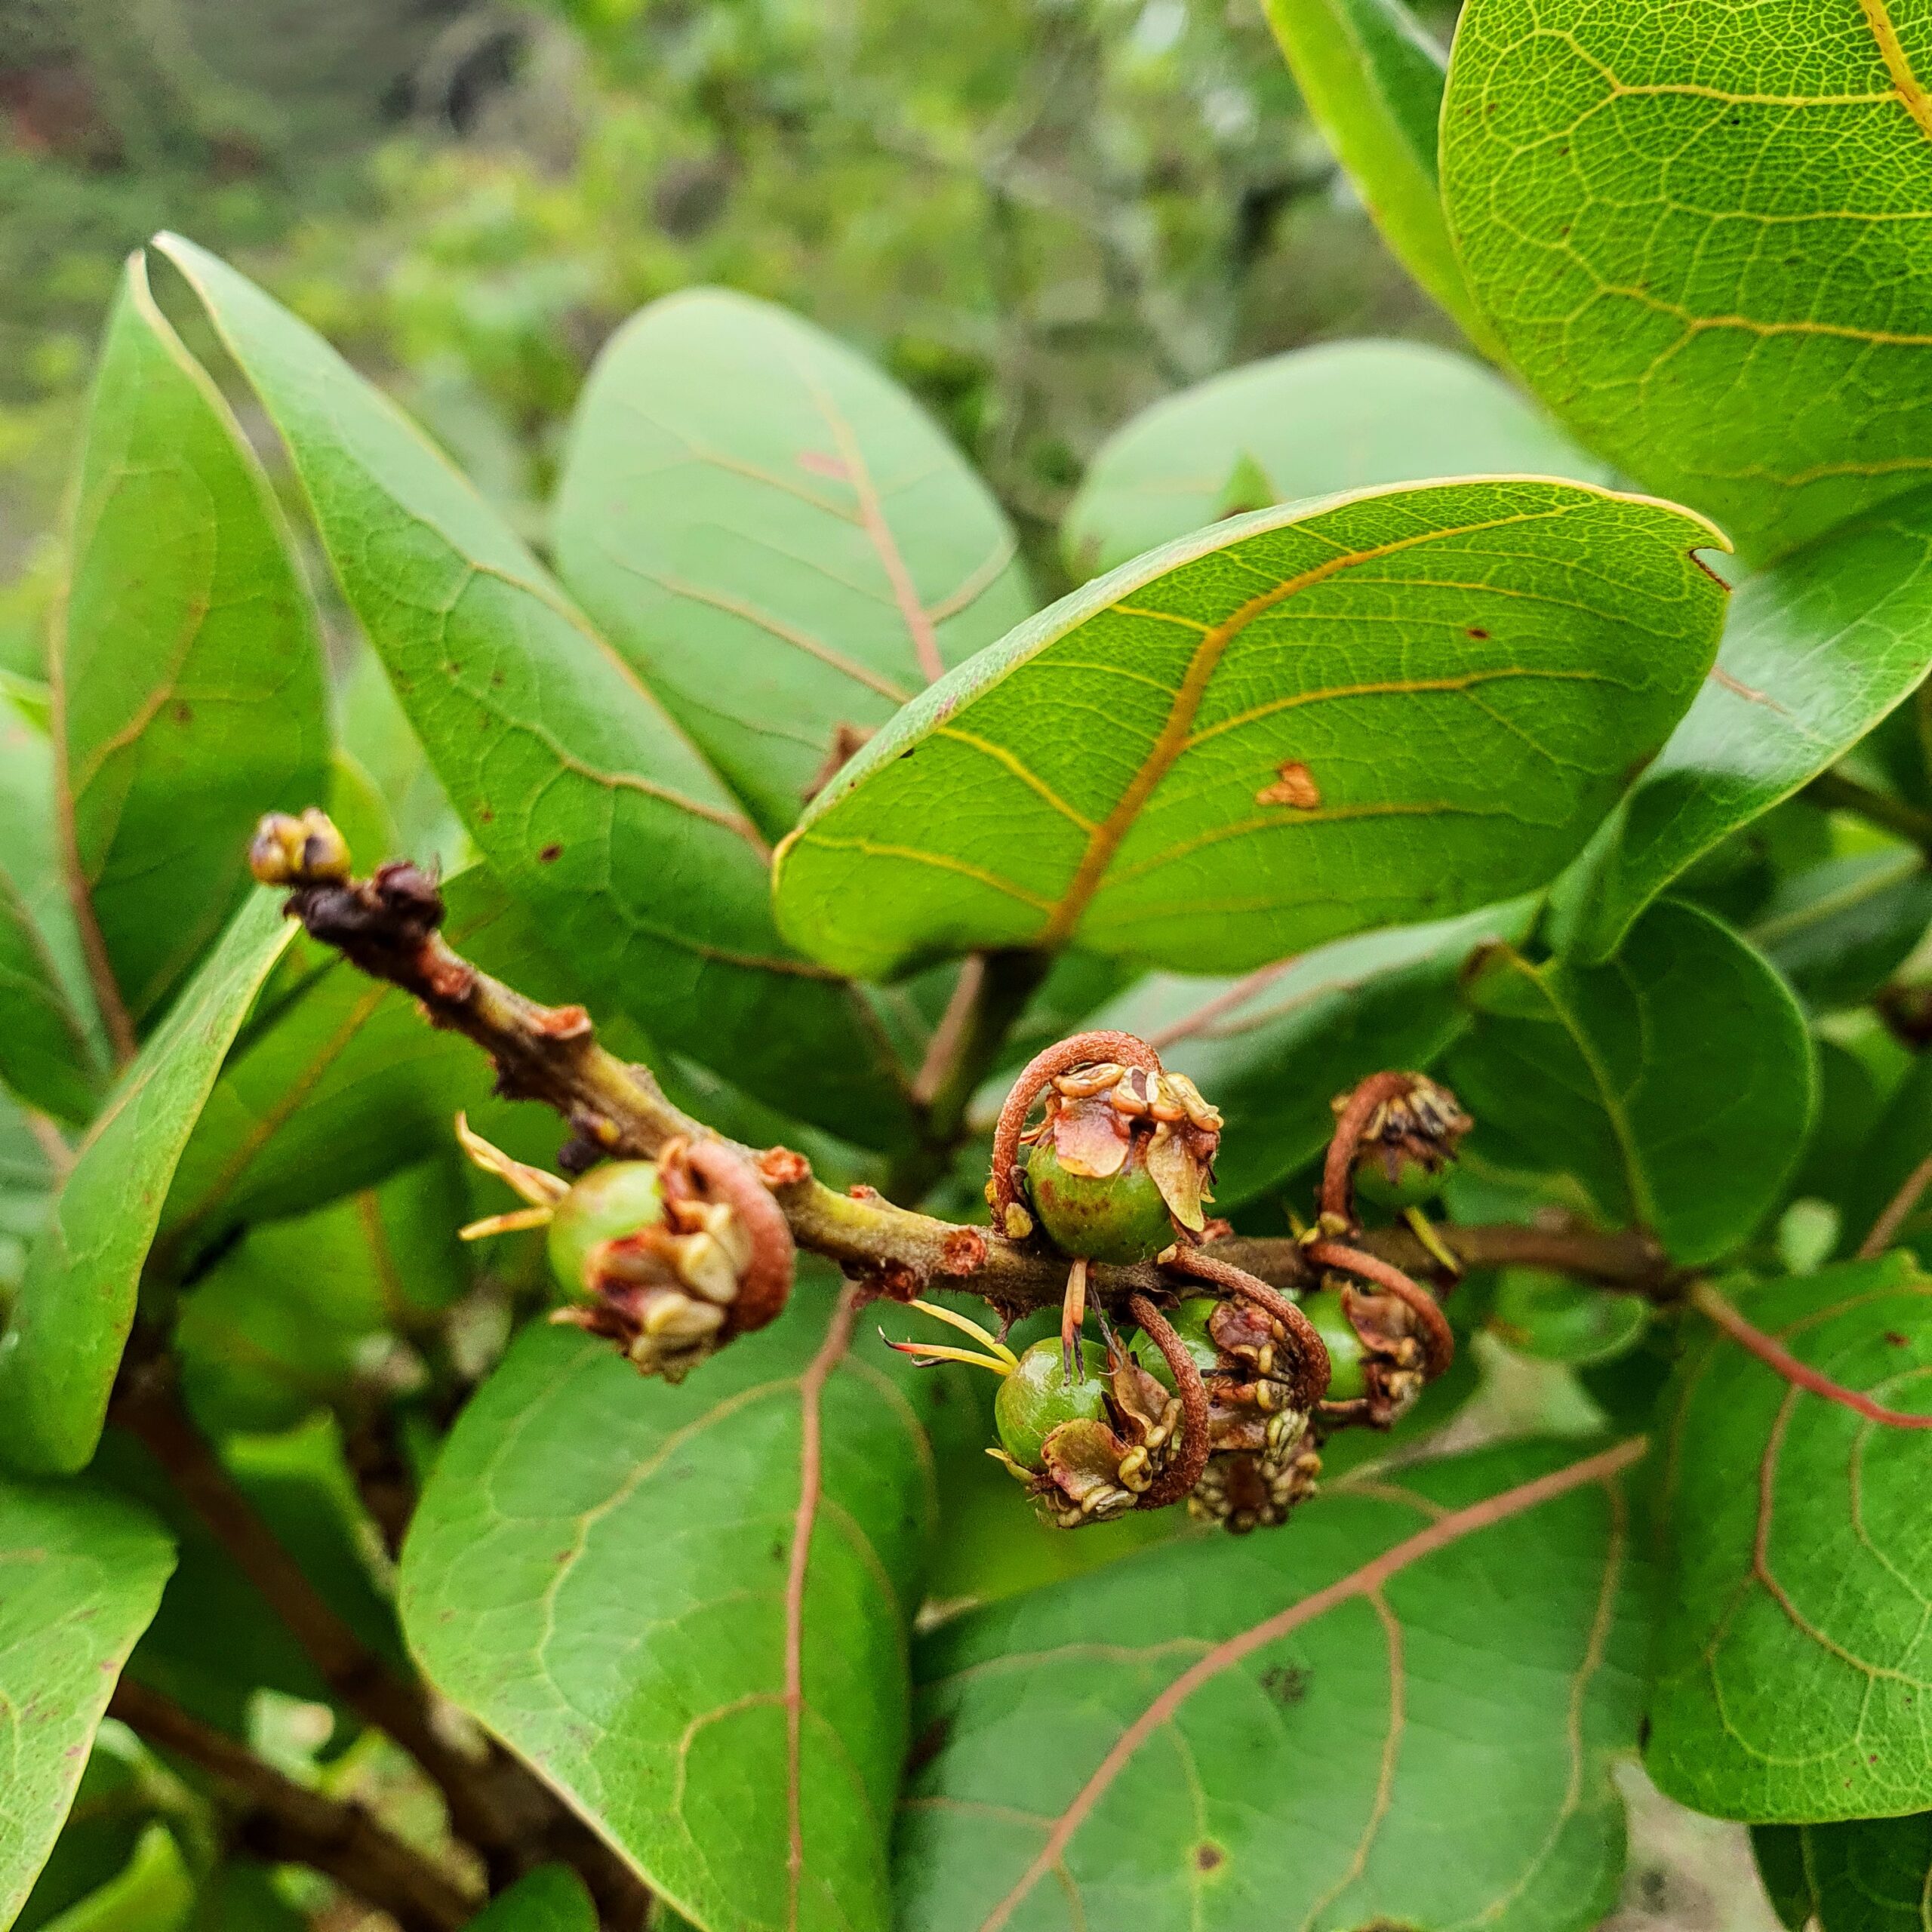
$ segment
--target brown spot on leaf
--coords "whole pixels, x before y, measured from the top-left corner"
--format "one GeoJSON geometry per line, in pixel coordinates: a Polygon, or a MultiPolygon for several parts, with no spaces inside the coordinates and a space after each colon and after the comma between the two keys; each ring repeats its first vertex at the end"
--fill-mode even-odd
{"type": "Polygon", "coordinates": [[[1471,639],[1479,641],[1487,641],[1491,634],[1483,627],[1472,626],[1467,628],[1466,635],[1471,639]]]}
{"type": "Polygon", "coordinates": [[[542,848],[538,855],[540,862],[546,864],[554,863],[561,856],[563,848],[561,844],[552,842],[542,848]]]}
{"type": "Polygon", "coordinates": [[[825,759],[801,792],[803,799],[808,803],[838,771],[845,762],[869,740],[873,729],[842,721],[835,725],[825,759]]]}
{"type": "Polygon", "coordinates": [[[1277,1666],[1263,1672],[1259,1680],[1263,1690],[1271,1700],[1284,1708],[1300,1703],[1306,1697],[1310,1675],[1306,1669],[1291,1666],[1277,1666]]]}
{"type": "Polygon", "coordinates": [[[1214,1870],[1225,1862],[1226,1854],[1220,1847],[1211,1843],[1203,1843],[1196,1847],[1194,1862],[1197,1870],[1204,1873],[1214,1870]]]}
{"type": "Polygon", "coordinates": [[[1288,760],[1278,768],[1276,780],[1256,793],[1256,803],[1263,804],[1284,804],[1305,810],[1317,809],[1321,803],[1321,795],[1306,765],[1299,761],[1288,760]]]}
{"type": "Polygon", "coordinates": [[[944,1747],[951,1729],[951,1719],[942,1716],[926,1726],[912,1741],[907,1754],[904,1774],[909,1777],[934,1760],[944,1747]]]}
{"type": "Polygon", "coordinates": [[[193,713],[191,706],[185,701],[177,703],[174,707],[174,714],[177,721],[184,725],[192,721],[193,713]]]}
{"type": "Polygon", "coordinates": [[[1901,1347],[1908,1345],[1908,1337],[1895,1331],[1886,1331],[1883,1337],[1888,1344],[1901,1347]]]}

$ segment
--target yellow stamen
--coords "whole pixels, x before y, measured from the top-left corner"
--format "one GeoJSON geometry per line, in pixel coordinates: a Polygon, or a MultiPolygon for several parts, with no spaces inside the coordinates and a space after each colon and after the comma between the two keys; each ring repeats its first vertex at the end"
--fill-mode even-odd
{"type": "Polygon", "coordinates": [[[1017,1364],[1018,1357],[1004,1343],[974,1321],[955,1311],[922,1300],[913,1300],[906,1305],[973,1337],[1009,1364],[1017,1364]]]}

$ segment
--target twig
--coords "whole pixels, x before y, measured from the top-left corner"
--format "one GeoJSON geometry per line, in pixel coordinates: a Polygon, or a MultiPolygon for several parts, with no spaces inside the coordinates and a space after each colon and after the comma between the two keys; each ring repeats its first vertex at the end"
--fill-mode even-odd
{"type": "Polygon", "coordinates": [[[1835,768],[1820,774],[1804,788],[1804,795],[1826,809],[1846,811],[1919,847],[1932,856],[1932,814],[1861,783],[1835,768]]]}
{"type": "MultiPolygon", "coordinates": [[[[669,1103],[648,1069],[628,1065],[601,1048],[583,1008],[542,1007],[460,958],[439,937],[442,905],[432,881],[412,866],[386,866],[370,881],[303,884],[288,905],[317,940],[337,949],[361,971],[414,994],[432,1024],[463,1033],[493,1057],[500,1092],[549,1105],[583,1138],[612,1155],[650,1158],[671,1139],[719,1140],[713,1131],[669,1103]]],[[[803,1158],[784,1150],[746,1149],[784,1212],[798,1245],[835,1261],[851,1275],[906,1299],[930,1285],[969,1288],[1014,1313],[1060,1303],[1066,1283],[1066,1260],[1050,1251],[899,1208],[866,1188],[841,1195],[817,1182],[803,1158]]],[[[1667,1297],[1681,1278],[1653,1238],[1636,1230],[1608,1234],[1506,1226],[1438,1229],[1466,1268],[1515,1264],[1549,1268],[1618,1289],[1667,1297]]],[[[1289,1238],[1215,1242],[1211,1252],[1274,1286],[1294,1285],[1306,1277],[1304,1251],[1289,1238]]],[[[1155,1264],[1093,1269],[1089,1292],[1101,1306],[1119,1306],[1132,1292],[1162,1293],[1172,1285],[1155,1264]]],[[[1428,1273],[1433,1260],[1407,1228],[1365,1233],[1358,1244],[1404,1269],[1428,1273]]]]}
{"type": "Polygon", "coordinates": [[[1918,1204],[1932,1182],[1932,1153],[1929,1153],[1909,1175],[1894,1198],[1882,1211],[1856,1253],[1859,1260],[1874,1259],[1884,1253],[1918,1204]]]}
{"type": "Polygon", "coordinates": [[[235,1740],[145,1686],[124,1676],[111,1697],[108,1712],[155,1746],[195,1764],[245,1804],[236,1835],[245,1847],[264,1859],[306,1865],[327,1876],[371,1906],[390,1915],[406,1932],[456,1932],[470,1921],[481,1903],[412,1847],[388,1832],[361,1805],[342,1802],[297,1783],[235,1740]]]}
{"type": "Polygon", "coordinates": [[[1798,1359],[1770,1336],[1752,1324],[1712,1284],[1700,1281],[1691,1289],[1690,1302],[1734,1340],[1792,1385],[1841,1405],[1875,1423],[1914,1430],[1932,1429],[1932,1415],[1895,1411],[1873,1401],[1869,1395],[1847,1388],[1798,1359]]]}

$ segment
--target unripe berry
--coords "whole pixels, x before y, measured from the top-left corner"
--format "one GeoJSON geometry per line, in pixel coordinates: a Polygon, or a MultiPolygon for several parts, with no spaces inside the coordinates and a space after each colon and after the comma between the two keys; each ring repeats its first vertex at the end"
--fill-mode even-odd
{"type": "MultiPolygon", "coordinates": [[[[1220,1303],[1213,1297],[1195,1297],[1184,1301],[1168,1313],[1168,1321],[1195,1364],[1204,1374],[1221,1371],[1225,1366],[1220,1349],[1211,1335],[1209,1324],[1220,1303]]],[[[1159,1348],[1146,1334],[1137,1334],[1130,1343],[1130,1351],[1140,1365],[1172,1392],[1178,1387],[1174,1374],[1159,1348]]]]}
{"type": "Polygon", "coordinates": [[[1331,1401],[1352,1401],[1367,1394],[1366,1352],[1361,1339],[1344,1310],[1340,1293],[1321,1290],[1300,1296],[1300,1306],[1329,1352],[1331,1376],[1325,1398],[1331,1401]]]}
{"type": "Polygon", "coordinates": [[[663,1211],[657,1164],[650,1161],[612,1161],[595,1168],[576,1182],[556,1206],[547,1229],[547,1251],[552,1269],[560,1286],[572,1297],[582,1297],[592,1289],[589,1265],[592,1250],[606,1242],[628,1237],[663,1222],[663,1211]]]}
{"type": "Polygon", "coordinates": [[[1051,1140],[1042,1140],[1029,1151],[1025,1183],[1037,1222],[1062,1253],[1103,1263],[1129,1263],[1152,1258],[1176,1239],[1173,1216],[1137,1146],[1131,1146],[1118,1172],[1100,1177],[1074,1172],[1065,1164],[1051,1140]]]}
{"type": "Polygon", "coordinates": [[[1057,1337],[1037,1341],[1022,1355],[1017,1365],[1002,1379],[995,1402],[995,1417],[1002,1445],[1014,1462],[1035,1473],[1045,1469],[1044,1445],[1048,1437],[1062,1424],[1075,1420],[1106,1421],[1106,1352],[1095,1343],[1081,1342],[1075,1380],[1066,1380],[1061,1344],[1057,1337]]]}
{"type": "Polygon", "coordinates": [[[1364,1159],[1355,1172],[1356,1191],[1364,1199],[1389,1210],[1399,1211],[1426,1204],[1440,1193],[1447,1180],[1453,1158],[1434,1168],[1404,1152],[1393,1155],[1397,1174],[1392,1180],[1381,1152],[1364,1159]]]}

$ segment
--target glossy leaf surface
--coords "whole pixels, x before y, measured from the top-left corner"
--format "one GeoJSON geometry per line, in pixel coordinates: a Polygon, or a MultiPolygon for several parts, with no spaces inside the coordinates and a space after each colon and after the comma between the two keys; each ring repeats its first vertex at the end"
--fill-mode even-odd
{"type": "Polygon", "coordinates": [[[145,1510],[78,1485],[52,1486],[0,1479],[0,1732],[8,1772],[0,1781],[0,1924],[11,1924],[47,1858],[71,1805],[97,1727],[122,1665],[154,1613],[174,1560],[170,1540],[145,1510]]]}
{"type": "Polygon", "coordinates": [[[1702,857],[1826,770],[1911,694],[1927,675],[1926,626],[1932,622],[1932,540],[1917,518],[1932,500],[1915,498],[1897,511],[1855,525],[1743,580],[1737,591],[1715,668],[1685,717],[1561,888],[1571,946],[1594,958],[1606,956],[1644,906],[1702,857]]]}
{"type": "Polygon", "coordinates": [[[906,1734],[907,1636],[934,1509],[931,1457],[899,1358],[889,1355],[817,1277],[803,1282],[781,1321],[733,1344],[676,1388],[642,1380],[605,1346],[543,1327],[526,1334],[460,1418],[427,1488],[404,1556],[401,1610],[410,1644],[436,1687],[509,1742],[632,1857],[662,1897],[715,1932],[771,1927],[882,1932],[888,1918],[885,1842],[906,1734]]]}
{"type": "MultiPolygon", "coordinates": [[[[1924,1528],[1927,1434],[1872,1422],[1837,1402],[1800,1390],[1735,1343],[1708,1329],[1682,1364],[1672,1398],[1667,1500],[1671,1567],[1665,1586],[1646,1767],[1665,1792],[1705,1812],[1759,1822],[1819,1821],[1932,1808],[1932,1738],[1924,1720],[1932,1661],[1924,1605],[1932,1586],[1932,1547],[1924,1528]]],[[[1810,1367],[1892,1410],[1921,1414],[1932,1408],[1932,1284],[1908,1257],[1897,1255],[1732,1294],[1742,1314],[1810,1367]]]]}
{"type": "Polygon", "coordinates": [[[266,810],[299,810],[325,797],[330,738],[320,646],[312,614],[267,482],[219,394],[154,303],[140,257],[131,262],[109,321],[90,412],[77,492],[69,586],[54,658],[72,848],[100,942],[125,1009],[138,1027],[152,1016],[213,940],[249,885],[245,852],[253,824],[266,810]]]}
{"type": "Polygon", "coordinates": [[[229,1046],[262,983],[294,931],[275,894],[257,891],[243,907],[117,1085],[91,1127],[31,1254],[0,1353],[0,1411],[7,1418],[0,1458],[35,1472],[68,1472],[83,1466],[94,1451],[135,1306],[138,1283],[176,1164],[229,1046]]]}
{"type": "Polygon", "coordinates": [[[304,325],[212,256],[171,237],[167,251],[188,275],[287,442],[337,576],[463,821],[510,891],[530,906],[577,968],[581,992],[611,991],[664,1043],[726,1068],[747,1089],[877,1146],[888,1143],[907,1118],[897,1068],[854,989],[786,952],[772,930],[764,846],[737,801],[636,673],[565,600],[522,542],[400,413],[304,325]]]}
{"type": "Polygon", "coordinates": [[[1620,1477],[1635,1445],[1592,1456],[1540,1444],[1419,1465],[1354,1496],[1340,1485],[1281,1534],[1180,1542],[955,1620],[922,1646],[918,1725],[937,1749],[910,1780],[898,1859],[901,1932],[1045,1932],[1131,1925],[1138,1932],[1233,1932],[1243,1927],[1494,1924],[1501,1932],[1582,1932],[1614,1901],[1623,1857],[1622,1808],[1609,1780],[1609,1759],[1635,1737],[1644,1639],[1620,1477]]]}
{"type": "Polygon", "coordinates": [[[1583,841],[1638,760],[1660,744],[1709,666],[1724,594],[1690,552],[1715,540],[1706,525],[1667,506],[1557,481],[1479,479],[1375,492],[1239,518],[1138,560],[1063,599],[907,707],[860,753],[779,851],[780,922],[795,941],[843,971],[881,975],[952,949],[1067,944],[1184,971],[1238,972],[1362,928],[1442,917],[1518,894],[1549,878],[1583,841]]]}
{"type": "Polygon", "coordinates": [[[30,1105],[69,1122],[84,1121],[92,1112],[107,1078],[107,1061],[60,857],[55,811],[57,762],[49,740],[8,699],[0,695],[0,1077],[30,1105]]]}
{"type": "Polygon", "coordinates": [[[1497,949],[1473,972],[1465,990],[1475,1026],[1444,1061],[1444,1073],[1478,1123],[1469,1147],[1486,1160],[1523,1173],[1569,1173],[1613,1223],[1649,1226],[1679,1261],[1693,1264],[1721,1254],[1752,1232],[1798,1157],[1812,1117],[1814,1073],[1804,1017],[1788,988],[1761,956],[1709,913],[1668,902],[1648,912],[1614,961],[1594,968],[1558,959],[1539,966],[1509,949],[1497,949]]]}
{"type": "Polygon", "coordinates": [[[635,316],[603,349],[578,401],[555,512],[558,571],[568,589],[681,722],[768,836],[778,836],[861,737],[948,669],[993,641],[1033,610],[1008,524],[988,490],[933,422],[896,383],[832,337],[785,310],[722,290],[698,289],[666,297],[635,316]]]}
{"type": "Polygon", "coordinates": [[[1232,513],[1358,488],[1451,475],[1531,473],[1605,483],[1609,475],[1497,374],[1466,357],[1421,343],[1368,340],[1314,345],[1233,369],[1158,402],[1126,423],[1097,453],[1066,518],[1062,542],[1070,566],[1083,576],[1112,569],[1141,552],[1232,513]]]}
{"type": "Polygon", "coordinates": [[[1932,17],[1902,0],[1771,0],[1745,8],[1685,8],[1673,0],[1472,0],[1460,17],[1443,112],[1441,168],[1449,221],[1472,289],[1513,361],[1559,417],[1631,476],[1711,513],[1750,555],[1778,555],[1923,479],[1932,461],[1932,250],[1921,217],[1932,200],[1932,109],[1921,78],[1932,69],[1932,17]]]}
{"type": "Polygon", "coordinates": [[[1795,1932],[1813,1924],[1819,1932],[1923,1932],[1932,1921],[1932,1812],[1906,1817],[1834,1824],[1759,1827],[1751,1835],[1761,1874],[1783,1921],[1795,1932]]]}
{"type": "Polygon", "coordinates": [[[1268,0],[1267,16],[1306,102],[1388,242],[1411,274],[1481,346],[1489,347],[1491,332],[1468,290],[1444,218],[1438,178],[1438,126],[1446,75],[1445,57],[1401,0],[1268,0]]]}
{"type": "Polygon", "coordinates": [[[1530,929],[1534,906],[1519,902],[1453,921],[1342,940],[1235,981],[1152,974],[1085,1023],[1140,1033],[1155,1045],[1167,1066],[1189,1076],[1221,1112],[1227,1124],[1216,1160],[1215,1207],[1225,1214],[1314,1158],[1325,1146],[1335,1126],[1331,1097],[1384,1067],[1426,1068],[1468,1023],[1458,997],[1458,977],[1470,954],[1487,943],[1520,941],[1530,929]]]}

